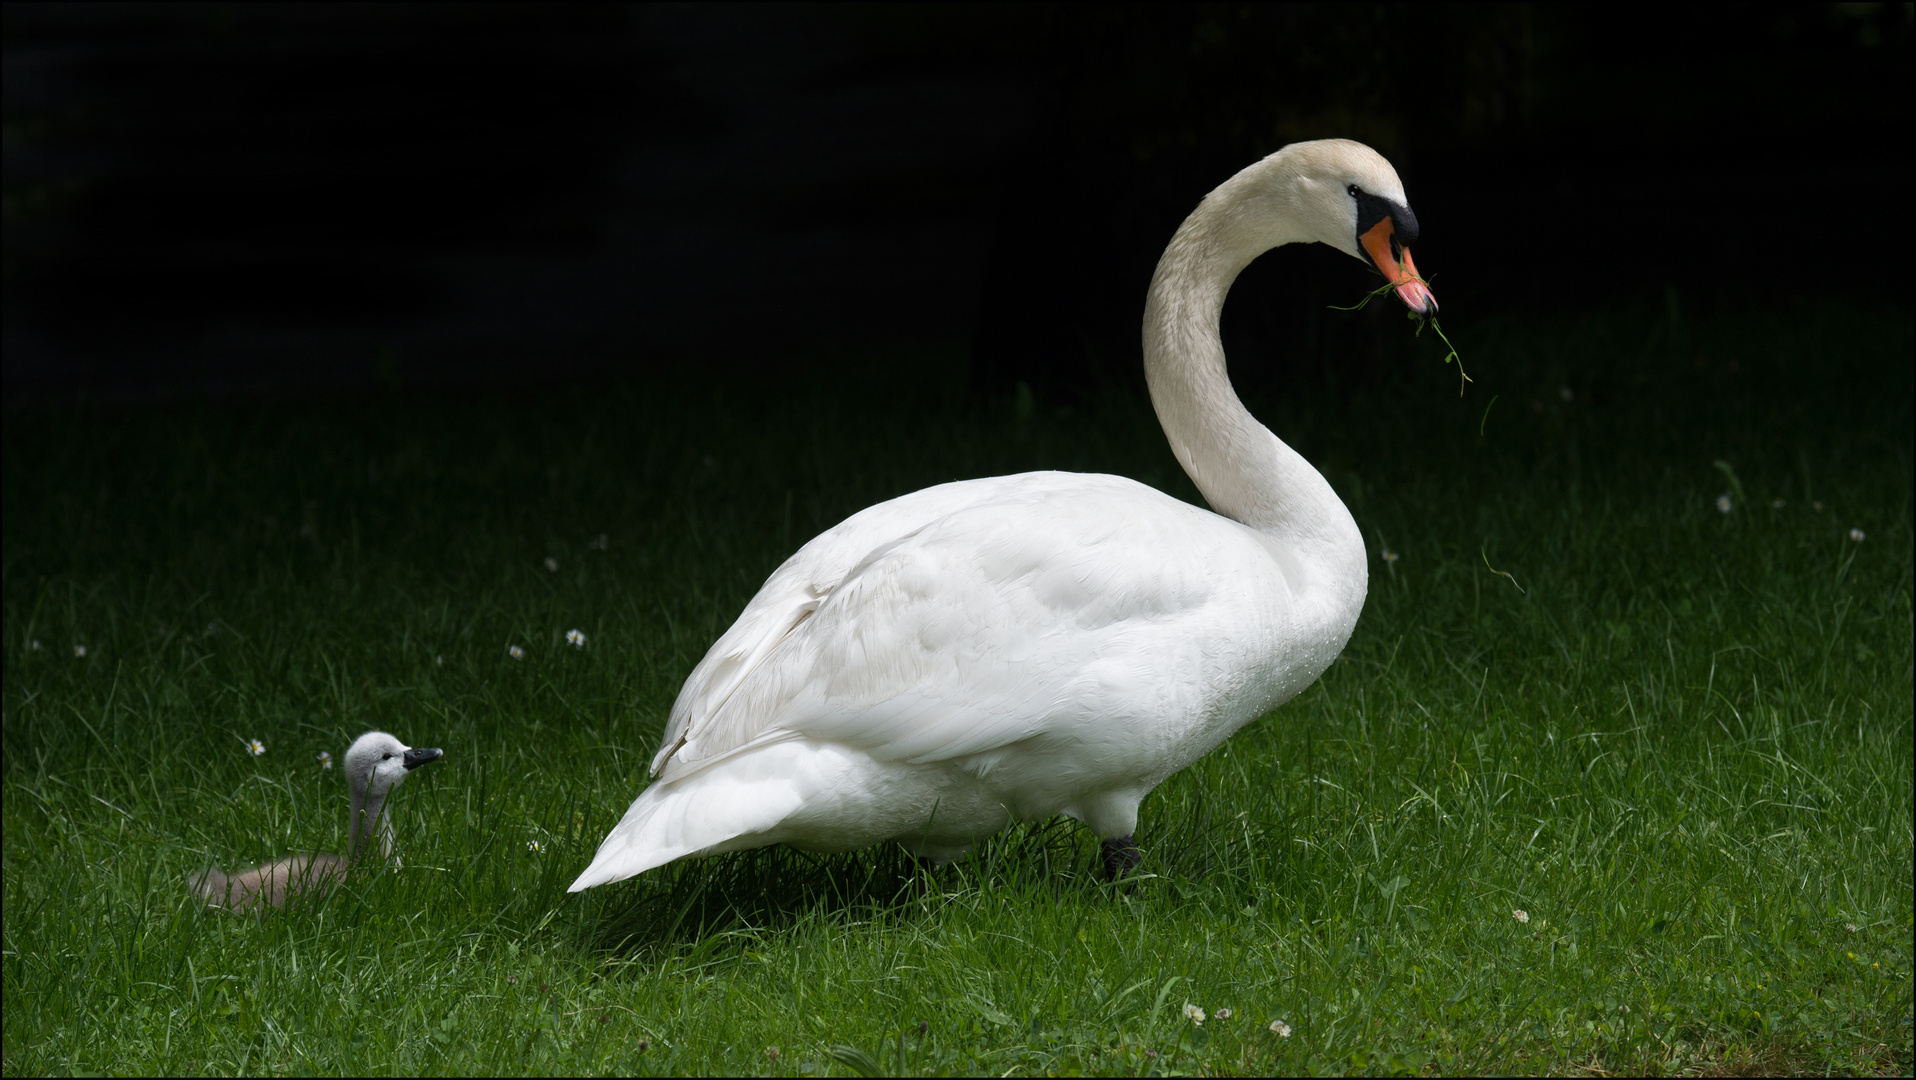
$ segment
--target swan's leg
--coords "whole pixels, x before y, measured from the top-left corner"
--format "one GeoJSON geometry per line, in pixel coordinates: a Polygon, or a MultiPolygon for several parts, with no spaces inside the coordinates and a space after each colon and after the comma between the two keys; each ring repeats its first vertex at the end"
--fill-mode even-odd
{"type": "Polygon", "coordinates": [[[1131,835],[1103,841],[1101,845],[1101,853],[1103,865],[1103,877],[1107,880],[1115,880],[1124,876],[1137,867],[1142,858],[1142,853],[1131,835]]]}

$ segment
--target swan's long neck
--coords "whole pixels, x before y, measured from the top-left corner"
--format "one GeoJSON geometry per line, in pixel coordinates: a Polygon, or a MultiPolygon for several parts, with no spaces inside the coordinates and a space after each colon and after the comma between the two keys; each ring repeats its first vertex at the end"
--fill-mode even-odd
{"type": "Polygon", "coordinates": [[[390,859],[393,845],[391,824],[386,813],[389,791],[370,797],[368,792],[354,789],[351,800],[351,832],[348,849],[348,860],[355,863],[366,854],[375,839],[379,842],[381,857],[390,859]]]}
{"type": "MultiPolygon", "coordinates": [[[[1145,371],[1153,402],[1175,456],[1215,511],[1260,531],[1305,564],[1310,585],[1332,585],[1337,607],[1349,607],[1352,624],[1365,595],[1367,567],[1362,539],[1351,516],[1325,479],[1305,460],[1254,418],[1238,399],[1228,377],[1218,325],[1224,301],[1235,278],[1255,257],[1274,246],[1311,239],[1297,216],[1286,185],[1255,182],[1249,169],[1213,191],[1183,223],[1160,260],[1149,292],[1143,330],[1145,371]]],[[[1260,165],[1283,170],[1282,153],[1260,165]]]]}

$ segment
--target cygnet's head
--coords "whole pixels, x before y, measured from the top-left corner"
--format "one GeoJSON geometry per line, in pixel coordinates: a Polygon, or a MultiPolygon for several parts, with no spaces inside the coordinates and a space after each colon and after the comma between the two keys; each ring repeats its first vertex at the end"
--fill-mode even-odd
{"type": "Polygon", "coordinates": [[[1418,239],[1419,229],[1395,170],[1385,158],[1364,144],[1342,138],[1290,144],[1265,160],[1262,179],[1276,188],[1268,191],[1288,205],[1290,219],[1300,223],[1309,235],[1283,238],[1280,242],[1307,240],[1325,243],[1372,266],[1389,281],[1402,301],[1418,315],[1435,315],[1438,305],[1413,264],[1409,248],[1418,239]]]}
{"type": "Polygon", "coordinates": [[[443,751],[436,748],[409,748],[387,732],[373,731],[360,736],[345,753],[344,772],[354,794],[372,805],[377,805],[415,769],[443,756],[443,751]]]}

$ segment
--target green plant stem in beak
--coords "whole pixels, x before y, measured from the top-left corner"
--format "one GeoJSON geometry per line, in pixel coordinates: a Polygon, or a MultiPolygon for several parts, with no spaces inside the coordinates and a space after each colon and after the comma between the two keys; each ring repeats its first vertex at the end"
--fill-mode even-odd
{"type": "MultiPolygon", "coordinates": [[[[1459,397],[1464,396],[1465,384],[1474,382],[1464,371],[1459,353],[1448,339],[1435,316],[1423,316],[1414,311],[1407,310],[1407,316],[1419,325],[1414,335],[1419,337],[1426,323],[1435,332],[1447,350],[1443,363],[1457,362],[1460,376],[1459,397]]],[[[1396,283],[1387,282],[1364,295],[1356,304],[1348,306],[1328,305],[1330,310],[1355,311],[1362,309],[1374,298],[1389,292],[1397,287],[1396,283]]]]}

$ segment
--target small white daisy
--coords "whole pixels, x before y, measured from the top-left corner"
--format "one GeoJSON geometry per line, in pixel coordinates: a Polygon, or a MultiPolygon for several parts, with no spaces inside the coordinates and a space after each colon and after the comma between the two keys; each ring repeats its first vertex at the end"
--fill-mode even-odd
{"type": "Polygon", "coordinates": [[[527,850],[531,853],[537,854],[542,853],[544,849],[542,844],[536,840],[527,841],[527,850]]]}
{"type": "Polygon", "coordinates": [[[1857,925],[1853,923],[1845,923],[1844,926],[1845,931],[1852,934],[1857,933],[1859,929],[1857,925]]]}
{"type": "Polygon", "coordinates": [[[434,660],[435,666],[443,666],[444,661],[442,655],[435,655],[434,660]]]}
{"type": "Polygon", "coordinates": [[[1730,513],[1733,507],[1733,503],[1729,494],[1725,493],[1719,495],[1715,501],[1715,505],[1719,512],[1726,514],[1730,513]]]}
{"type": "Polygon", "coordinates": [[[524,656],[524,650],[519,646],[515,644],[509,646],[507,651],[510,657],[516,660],[521,660],[524,656]]]}
{"type": "Polygon", "coordinates": [[[549,572],[556,572],[558,569],[558,562],[556,558],[548,556],[544,560],[544,565],[549,572]]]}
{"type": "Polygon", "coordinates": [[[1221,1021],[1230,1019],[1233,1014],[1233,1010],[1227,1007],[1216,1010],[1215,1018],[1221,1021]]]}
{"type": "Polygon", "coordinates": [[[40,651],[42,648],[41,642],[36,639],[30,642],[29,647],[30,651],[40,651]]]}
{"type": "Polygon", "coordinates": [[[1860,543],[1865,539],[1865,535],[1864,531],[1858,528],[1853,528],[1849,530],[1848,537],[1851,541],[1860,543]]]}
{"type": "Polygon", "coordinates": [[[1512,917],[1521,924],[1526,924],[1531,920],[1528,912],[1522,909],[1516,909],[1512,911],[1512,917]]]}
{"type": "Polygon", "coordinates": [[[248,742],[247,746],[249,753],[253,756],[263,756],[266,752],[266,748],[263,742],[258,739],[253,739],[248,742]]]}
{"type": "Polygon", "coordinates": [[[1387,547],[1382,550],[1382,558],[1388,564],[1393,564],[1399,559],[1399,555],[1387,547]]]}
{"type": "Polygon", "coordinates": [[[576,648],[583,648],[586,643],[586,637],[579,629],[572,629],[567,632],[565,636],[566,642],[576,648]]]}
{"type": "Polygon", "coordinates": [[[73,655],[77,658],[83,658],[87,656],[87,647],[83,645],[75,645],[73,648],[73,655]]]}
{"type": "Polygon", "coordinates": [[[1289,1038],[1292,1034],[1292,1029],[1288,1024],[1281,1020],[1273,1020],[1268,1027],[1270,1031],[1282,1038],[1289,1038]]]}
{"type": "Polygon", "coordinates": [[[332,755],[327,751],[321,750],[316,756],[319,763],[322,769],[329,770],[333,768],[333,762],[332,755]]]}
{"type": "Polygon", "coordinates": [[[1186,1003],[1183,1008],[1184,1015],[1196,1026],[1202,1026],[1206,1018],[1204,1010],[1193,1004],[1186,1003]]]}

